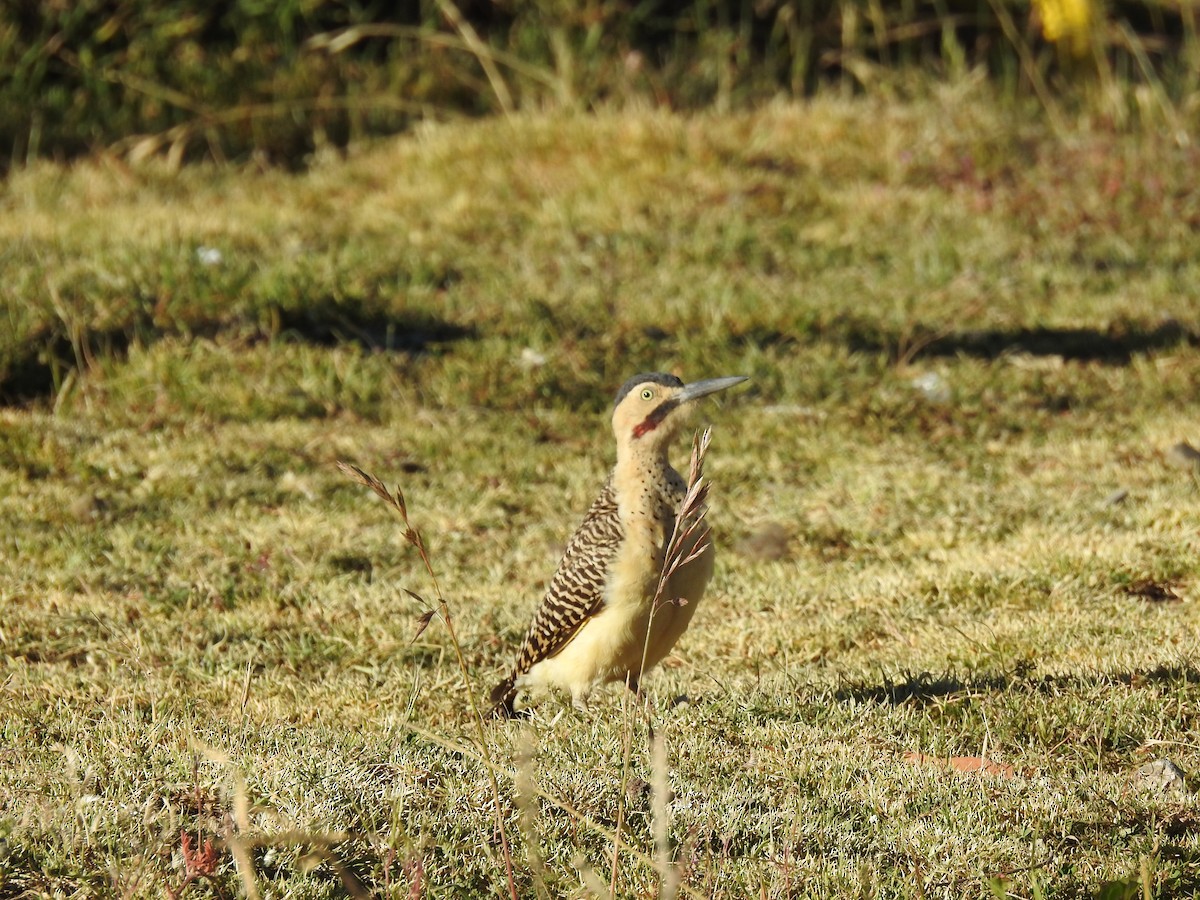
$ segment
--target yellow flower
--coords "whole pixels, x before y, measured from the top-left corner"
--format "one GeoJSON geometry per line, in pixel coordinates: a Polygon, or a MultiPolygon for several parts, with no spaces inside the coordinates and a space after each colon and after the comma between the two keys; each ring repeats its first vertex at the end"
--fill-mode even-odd
{"type": "Polygon", "coordinates": [[[1040,18],[1044,37],[1049,41],[1063,47],[1076,56],[1081,56],[1087,53],[1090,43],[1090,27],[1093,15],[1093,7],[1092,0],[1033,0],[1033,5],[1040,18]]]}

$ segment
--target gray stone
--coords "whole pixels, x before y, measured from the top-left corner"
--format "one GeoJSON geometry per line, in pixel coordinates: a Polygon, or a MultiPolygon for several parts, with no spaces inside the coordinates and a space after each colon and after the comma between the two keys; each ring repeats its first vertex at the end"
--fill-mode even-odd
{"type": "Polygon", "coordinates": [[[1185,776],[1182,770],[1169,759],[1161,758],[1142,765],[1136,770],[1135,780],[1148,790],[1169,799],[1184,799],[1188,794],[1185,776]]]}
{"type": "Polygon", "coordinates": [[[1184,468],[1200,468],[1200,451],[1185,441],[1175,444],[1167,453],[1167,461],[1172,465],[1184,468]]]}

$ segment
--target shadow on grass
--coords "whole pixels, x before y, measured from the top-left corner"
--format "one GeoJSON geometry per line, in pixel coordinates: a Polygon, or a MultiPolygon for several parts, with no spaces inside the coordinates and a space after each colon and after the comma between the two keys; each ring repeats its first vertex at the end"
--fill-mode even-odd
{"type": "Polygon", "coordinates": [[[64,330],[45,329],[31,336],[7,361],[0,359],[0,406],[21,406],[52,396],[70,374],[97,358],[124,357],[132,341],[132,333],[124,329],[97,330],[76,336],[74,343],[64,330]]]}
{"type": "Polygon", "coordinates": [[[444,320],[424,312],[409,312],[399,315],[351,306],[326,298],[301,308],[277,310],[278,335],[318,346],[329,347],[352,344],[374,351],[416,353],[428,351],[434,345],[450,343],[477,336],[475,328],[444,320]]]}
{"type": "MultiPolygon", "coordinates": [[[[1118,323],[1108,329],[1039,327],[1031,328],[969,330],[944,335],[923,337],[919,332],[908,343],[915,348],[911,358],[961,356],[990,360],[1011,354],[1025,354],[1035,356],[1058,356],[1068,360],[1124,365],[1137,355],[1188,345],[1200,345],[1200,336],[1173,320],[1148,328],[1130,323],[1118,323]]],[[[903,349],[897,344],[887,350],[897,357],[903,349]]]]}
{"type": "Polygon", "coordinates": [[[1010,672],[974,675],[961,678],[953,674],[935,675],[926,672],[908,676],[899,683],[886,678],[882,684],[851,683],[834,691],[833,698],[839,702],[854,701],[896,706],[907,703],[926,705],[960,694],[996,693],[1015,688],[1041,692],[1055,692],[1076,687],[1107,685],[1130,687],[1150,683],[1175,683],[1200,684],[1200,670],[1194,666],[1160,666],[1150,670],[1086,675],[1047,675],[1039,677],[1020,669],[1010,672]]]}
{"type": "Polygon", "coordinates": [[[246,341],[282,339],[324,347],[355,345],[374,352],[422,353],[438,345],[475,337],[475,329],[419,311],[395,314],[323,297],[301,308],[272,308],[258,318],[248,316],[220,319],[206,317],[180,318],[164,326],[155,322],[149,310],[138,311],[121,327],[99,330],[80,329],[73,332],[64,324],[47,325],[26,340],[5,359],[0,356],[0,406],[23,406],[52,397],[71,374],[86,369],[97,360],[122,360],[135,342],[146,347],[166,338],[228,338],[246,341]]]}
{"type": "Polygon", "coordinates": [[[804,343],[841,343],[854,352],[885,356],[893,362],[961,356],[991,361],[1013,353],[1044,357],[1057,356],[1067,360],[1122,365],[1128,364],[1135,356],[1182,346],[1200,346],[1200,333],[1174,320],[1167,320],[1152,326],[1129,320],[1118,320],[1105,329],[1086,327],[1016,327],[1008,329],[969,329],[946,331],[918,322],[901,332],[887,329],[881,322],[854,315],[839,315],[829,320],[812,322],[802,335],[794,335],[772,329],[751,328],[734,337],[735,344],[763,347],[784,347],[804,343]]]}

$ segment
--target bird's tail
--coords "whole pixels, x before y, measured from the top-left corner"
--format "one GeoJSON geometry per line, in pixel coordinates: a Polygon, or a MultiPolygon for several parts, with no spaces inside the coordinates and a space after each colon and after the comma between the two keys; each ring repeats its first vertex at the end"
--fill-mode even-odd
{"type": "Polygon", "coordinates": [[[515,718],[518,714],[515,708],[515,702],[517,694],[514,676],[509,676],[493,688],[489,698],[493,705],[491,717],[501,719],[515,718]]]}

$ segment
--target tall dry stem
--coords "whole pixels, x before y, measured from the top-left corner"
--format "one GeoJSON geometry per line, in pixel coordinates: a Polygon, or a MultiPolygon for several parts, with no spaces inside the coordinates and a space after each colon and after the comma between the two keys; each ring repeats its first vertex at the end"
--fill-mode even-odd
{"type": "Polygon", "coordinates": [[[673,530],[664,551],[662,567],[656,587],[644,640],[641,670],[645,668],[654,616],[664,603],[687,603],[686,598],[671,598],[666,596],[668,583],[678,569],[697,559],[708,549],[710,542],[710,529],[705,519],[707,511],[706,503],[709,486],[703,476],[704,457],[711,442],[711,428],[706,428],[694,437],[685,496],[676,512],[673,530]]]}
{"type": "MultiPolygon", "coordinates": [[[[685,495],[676,513],[673,529],[664,551],[662,564],[648,620],[639,672],[644,671],[649,647],[649,641],[655,615],[664,603],[687,603],[686,598],[667,598],[667,587],[671,578],[679,569],[700,557],[710,546],[710,529],[706,521],[708,485],[703,476],[704,457],[711,442],[711,428],[694,435],[685,495]]],[[[620,793],[618,799],[617,822],[609,892],[615,897],[619,871],[620,840],[627,792],[632,738],[631,708],[626,692],[623,702],[623,730],[624,750],[620,793]]],[[[661,857],[657,860],[663,892],[670,886],[672,897],[678,891],[678,878],[673,885],[668,871],[669,862],[663,863],[661,857]]],[[[655,827],[666,821],[665,806],[663,818],[655,818],[655,827]]],[[[666,778],[664,745],[662,778],[666,778]]],[[[660,844],[656,830],[656,850],[660,844]]],[[[654,737],[651,729],[652,757],[654,737]]]]}
{"type": "Polygon", "coordinates": [[[442,13],[458,32],[464,43],[475,56],[484,72],[504,115],[510,117],[515,110],[511,94],[503,77],[495,64],[486,44],[479,36],[473,25],[464,16],[452,0],[437,0],[437,4],[442,13]]]}
{"type": "Polygon", "coordinates": [[[528,862],[537,897],[549,899],[550,895],[545,882],[545,867],[537,827],[538,800],[535,790],[535,771],[536,749],[531,730],[525,729],[522,734],[516,760],[517,765],[515,787],[520,829],[525,842],[528,862]]]}
{"type": "Polygon", "coordinates": [[[666,740],[660,728],[651,736],[651,804],[655,858],[659,879],[659,900],[674,900],[678,893],[680,874],[678,868],[672,863],[670,845],[670,804],[669,769],[666,740]]]}
{"type": "MultiPolygon", "coordinates": [[[[419,621],[417,635],[421,633],[435,615],[440,617],[447,630],[458,664],[472,714],[479,751],[485,761],[492,795],[496,826],[500,839],[510,897],[514,900],[518,900],[510,847],[504,823],[503,809],[494,765],[485,735],[484,720],[475,698],[478,692],[469,671],[463,649],[455,630],[450,608],[443,594],[424,541],[420,533],[410,522],[404,495],[398,486],[392,492],[377,478],[354,465],[339,461],[338,468],[358,483],[369,488],[399,514],[405,528],[404,537],[417,551],[432,582],[437,603],[429,608],[419,621]]],[[[419,594],[406,590],[409,595],[424,603],[424,599],[419,594]]]]}

